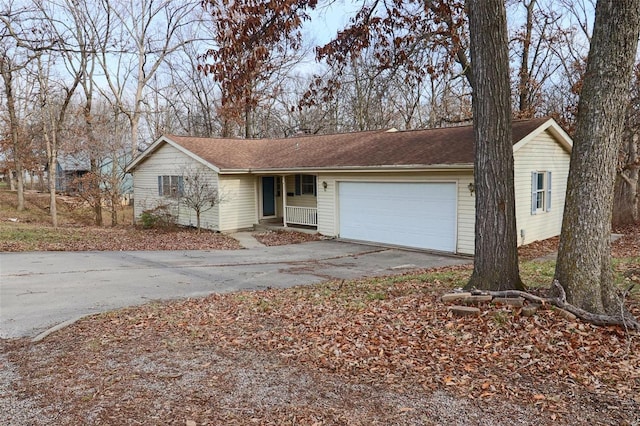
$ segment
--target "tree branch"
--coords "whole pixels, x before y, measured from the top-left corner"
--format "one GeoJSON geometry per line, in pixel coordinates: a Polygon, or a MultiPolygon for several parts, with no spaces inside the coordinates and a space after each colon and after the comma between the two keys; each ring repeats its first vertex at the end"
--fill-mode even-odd
{"type": "MultiPolygon", "coordinates": [[[[528,301],[544,305],[548,304],[567,311],[584,321],[599,326],[608,326],[612,325],[622,327],[626,330],[633,330],[640,331],[640,322],[629,314],[623,314],[616,316],[592,313],[580,308],[566,302],[566,294],[558,280],[554,280],[551,289],[557,291],[559,295],[557,297],[543,298],[524,291],[513,290],[501,291],[489,291],[480,293],[490,295],[494,298],[498,298],[521,297],[528,301]]],[[[628,294],[629,290],[627,290],[624,295],[628,294]]]]}

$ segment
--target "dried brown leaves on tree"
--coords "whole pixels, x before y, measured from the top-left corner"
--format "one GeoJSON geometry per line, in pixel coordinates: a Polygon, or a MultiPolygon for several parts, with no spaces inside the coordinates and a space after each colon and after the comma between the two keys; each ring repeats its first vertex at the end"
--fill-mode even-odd
{"type": "Polygon", "coordinates": [[[332,41],[316,49],[317,60],[325,61],[334,72],[329,78],[318,75],[301,101],[300,105],[307,106],[326,102],[334,97],[343,82],[345,71],[354,60],[368,52],[373,60],[371,65],[379,72],[402,73],[405,84],[417,84],[427,75],[435,76],[448,73],[457,63],[468,80],[471,73],[469,60],[467,56],[468,42],[466,34],[466,18],[463,1],[432,1],[422,2],[402,0],[366,2],[351,19],[349,25],[338,33],[332,41]],[[437,62],[424,62],[424,52],[439,52],[443,55],[431,55],[437,62]]]}
{"type": "Polygon", "coordinates": [[[226,0],[208,0],[203,3],[215,20],[215,41],[217,46],[208,50],[203,58],[206,63],[199,65],[204,74],[210,74],[221,86],[221,95],[219,113],[226,121],[223,131],[223,136],[231,136],[229,127],[232,122],[245,124],[245,137],[251,137],[250,113],[258,104],[262,96],[262,83],[268,80],[291,60],[294,52],[302,48],[302,36],[300,29],[303,21],[310,19],[305,9],[316,7],[317,0],[306,0],[264,1],[248,0],[230,2],[226,0]]]}
{"type": "MultiPolygon", "coordinates": [[[[344,70],[366,51],[370,52],[374,67],[380,72],[402,72],[406,84],[416,84],[427,74],[435,75],[447,73],[457,62],[467,77],[470,72],[465,31],[464,1],[435,1],[422,2],[402,0],[365,2],[352,18],[347,27],[339,31],[332,41],[315,49],[317,59],[324,62],[333,70],[331,76],[315,76],[310,87],[299,104],[300,108],[325,103],[335,97],[343,82],[344,70]],[[437,59],[437,63],[425,62],[423,53],[428,50],[437,51],[445,54],[432,56],[437,59]]],[[[325,6],[314,0],[290,0],[274,2],[209,0],[205,3],[216,21],[216,47],[209,50],[205,56],[210,62],[201,65],[201,69],[221,83],[222,93],[220,113],[230,121],[245,124],[245,137],[251,137],[247,130],[251,111],[260,101],[262,85],[282,64],[282,57],[302,47],[301,26],[309,18],[308,11],[325,6]]],[[[229,128],[222,133],[230,137],[229,128]]]]}

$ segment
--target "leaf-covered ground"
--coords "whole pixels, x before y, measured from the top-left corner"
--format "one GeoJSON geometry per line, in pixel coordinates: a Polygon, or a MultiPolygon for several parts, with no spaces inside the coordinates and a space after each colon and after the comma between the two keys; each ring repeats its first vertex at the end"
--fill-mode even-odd
{"type": "MultiPolygon", "coordinates": [[[[26,194],[26,211],[16,212],[16,193],[0,189],[0,252],[41,251],[125,251],[148,250],[208,250],[237,249],[241,248],[238,242],[230,236],[204,230],[199,232],[193,229],[178,228],[170,229],[146,229],[132,225],[132,212],[130,207],[119,212],[121,225],[100,227],[92,225],[93,217],[86,205],[76,198],[64,196],[58,196],[59,227],[53,228],[50,224],[48,195],[31,191],[26,194]]],[[[255,234],[256,238],[267,246],[299,243],[319,239],[318,235],[299,232],[268,231],[255,234]]],[[[111,216],[105,213],[105,222],[111,216]]]]}
{"type": "MultiPolygon", "coordinates": [[[[640,225],[628,225],[614,228],[613,232],[619,235],[612,244],[612,255],[619,258],[626,257],[636,257],[640,256],[640,225]]],[[[533,242],[519,248],[519,256],[521,260],[529,260],[549,255],[555,253],[558,248],[559,237],[555,237],[546,240],[533,242]]]]}
{"type": "Polygon", "coordinates": [[[194,230],[188,229],[161,230],[151,229],[144,229],[132,226],[123,226],[112,228],[85,226],[46,228],[21,227],[20,224],[12,224],[9,231],[6,226],[0,226],[0,251],[10,252],[27,251],[123,251],[146,250],[215,250],[240,249],[238,241],[227,235],[205,231],[198,233],[194,230]]]}
{"type": "Polygon", "coordinates": [[[288,230],[270,230],[266,231],[253,233],[254,238],[266,246],[275,246],[300,243],[311,241],[315,241],[321,239],[320,235],[316,233],[307,233],[288,230]]]}
{"type": "MultiPolygon", "coordinates": [[[[243,292],[121,310],[88,318],[35,344],[25,341],[4,342],[5,355],[23,379],[15,382],[14,398],[25,398],[42,410],[38,415],[59,424],[346,424],[353,425],[388,424],[637,424],[640,420],[640,335],[565,320],[555,310],[543,310],[533,317],[522,317],[519,309],[486,305],[480,318],[455,318],[439,300],[441,294],[469,276],[469,267],[458,267],[418,274],[255,292],[243,292]]],[[[631,298],[633,313],[640,315],[639,296],[631,298]]]]}

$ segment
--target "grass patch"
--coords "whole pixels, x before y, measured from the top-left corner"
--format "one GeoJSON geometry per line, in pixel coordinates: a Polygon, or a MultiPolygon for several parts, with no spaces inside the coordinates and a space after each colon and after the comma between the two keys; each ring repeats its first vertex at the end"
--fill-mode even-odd
{"type": "MultiPolygon", "coordinates": [[[[45,226],[52,224],[49,209],[50,201],[49,194],[32,191],[25,191],[25,209],[17,212],[17,192],[0,188],[0,222],[11,222],[17,220],[18,223],[45,226]]],[[[58,195],[57,200],[57,210],[58,222],[60,226],[71,225],[79,225],[90,226],[95,224],[95,213],[89,205],[77,197],[63,196],[58,195]]],[[[122,225],[128,225],[133,224],[133,206],[117,206],[117,222],[122,225]]],[[[110,226],[112,222],[111,212],[109,208],[104,207],[102,211],[103,222],[105,226],[110,226]]]]}
{"type": "Polygon", "coordinates": [[[637,296],[640,295],[640,257],[630,257],[628,258],[619,258],[613,260],[614,277],[616,284],[622,288],[627,289],[634,285],[631,289],[630,294],[637,296]]]}
{"type": "MultiPolygon", "coordinates": [[[[536,260],[532,261],[524,261],[520,263],[520,271],[523,282],[530,288],[548,288],[552,283],[555,271],[556,262],[552,260],[543,261],[536,260]]],[[[612,266],[614,273],[614,282],[620,287],[628,288],[634,282],[638,284],[632,289],[632,293],[640,294],[640,257],[627,257],[623,258],[614,258],[612,261],[612,266]]]]}
{"type": "Polygon", "coordinates": [[[369,301],[381,300],[385,300],[387,298],[386,297],[385,293],[379,292],[371,292],[373,293],[368,293],[366,297],[369,301]]]}
{"type": "Polygon", "coordinates": [[[520,262],[520,273],[523,281],[527,287],[532,288],[549,287],[552,283],[555,271],[555,260],[549,260],[543,261],[535,260],[533,261],[526,261],[520,262]]]}
{"type": "MultiPolygon", "coordinates": [[[[466,285],[472,273],[472,267],[468,265],[394,276],[377,277],[346,281],[332,281],[312,286],[303,286],[295,289],[298,296],[315,304],[320,304],[330,301],[355,310],[360,310],[373,302],[386,300],[396,297],[410,297],[429,292],[439,292],[443,293],[466,285]]],[[[549,288],[553,280],[556,262],[552,260],[542,261],[521,261],[520,266],[521,277],[526,286],[533,289],[540,289],[549,288]]],[[[623,287],[628,287],[633,279],[640,278],[640,257],[614,259],[613,266],[616,283],[623,287]]],[[[631,293],[640,294],[640,284],[631,293]]]]}
{"type": "Polygon", "coordinates": [[[31,226],[19,224],[8,226],[4,224],[0,224],[0,239],[11,240],[23,243],[35,243],[39,242],[54,243],[72,241],[77,241],[82,238],[82,236],[66,233],[58,229],[40,227],[36,228],[31,226]]]}
{"type": "Polygon", "coordinates": [[[22,250],[28,251],[41,249],[45,245],[60,245],[91,241],[97,238],[88,233],[79,233],[73,230],[62,228],[57,229],[50,227],[36,226],[28,224],[14,223],[0,223],[0,241],[11,242],[13,245],[20,246],[22,250]]]}

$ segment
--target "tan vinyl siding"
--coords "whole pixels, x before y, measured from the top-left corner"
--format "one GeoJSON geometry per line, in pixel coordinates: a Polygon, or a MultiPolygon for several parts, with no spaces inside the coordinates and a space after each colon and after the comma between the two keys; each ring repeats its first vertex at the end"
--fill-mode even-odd
{"type": "Polygon", "coordinates": [[[474,180],[471,171],[469,172],[426,172],[370,173],[318,174],[318,180],[319,184],[317,200],[318,216],[318,233],[329,236],[337,236],[339,230],[338,215],[337,182],[344,181],[411,182],[456,182],[458,187],[457,224],[457,253],[472,254],[474,247],[474,214],[475,204],[474,197],[469,194],[468,184],[474,180]],[[326,191],[322,186],[322,182],[327,182],[326,191]]]}
{"type": "MultiPolygon", "coordinates": [[[[179,224],[187,226],[195,226],[197,222],[195,211],[182,206],[178,208],[176,200],[158,195],[158,176],[174,175],[178,176],[182,175],[188,170],[199,167],[209,176],[213,185],[217,187],[218,175],[212,170],[204,167],[191,158],[168,144],[164,144],[151,156],[137,167],[134,173],[134,215],[138,220],[143,211],[166,204],[170,204],[174,206],[173,210],[179,224]]],[[[202,228],[218,230],[218,208],[217,206],[201,214],[201,224],[202,228]]]]}
{"type": "Polygon", "coordinates": [[[516,219],[519,245],[530,243],[534,241],[546,239],[560,234],[563,213],[570,154],[560,146],[549,132],[543,132],[514,153],[515,173],[516,219]],[[538,211],[534,216],[531,212],[532,196],[531,173],[535,171],[542,172],[552,172],[551,211],[538,211]],[[521,237],[524,230],[524,239],[521,237]]]}
{"type": "Polygon", "coordinates": [[[473,255],[475,247],[475,192],[473,195],[469,190],[469,184],[473,182],[473,176],[470,172],[469,174],[459,175],[457,179],[458,183],[458,204],[457,208],[458,220],[457,249],[457,253],[473,255]]]}
{"type": "Polygon", "coordinates": [[[258,223],[258,219],[257,214],[258,210],[257,202],[258,198],[257,187],[258,178],[256,176],[248,175],[238,175],[220,176],[219,183],[223,201],[220,205],[220,230],[224,232],[234,231],[240,229],[252,228],[254,224],[258,223]]]}

